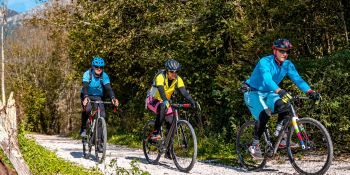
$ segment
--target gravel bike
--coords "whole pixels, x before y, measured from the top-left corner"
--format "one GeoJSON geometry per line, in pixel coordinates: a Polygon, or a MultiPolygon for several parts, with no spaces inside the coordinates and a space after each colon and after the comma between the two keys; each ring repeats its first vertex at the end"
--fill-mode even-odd
{"type": "Polygon", "coordinates": [[[175,111],[165,116],[167,118],[172,118],[172,123],[170,128],[167,132],[165,141],[163,135],[164,137],[162,126],[160,132],[162,136],[162,140],[152,140],[151,137],[154,129],[155,121],[151,120],[146,123],[143,134],[143,150],[147,161],[152,164],[157,164],[162,154],[168,151],[172,154],[173,160],[177,168],[182,172],[189,172],[193,167],[195,163],[197,156],[197,142],[195,132],[193,128],[189,122],[185,120],[179,120],[180,109],[184,107],[191,107],[191,104],[178,104],[172,103],[172,100],[170,100],[170,108],[179,108],[171,111],[175,111]]]}
{"type": "MultiPolygon", "coordinates": [[[[253,158],[249,151],[249,147],[252,143],[253,139],[253,134],[255,125],[255,121],[248,121],[242,125],[238,132],[236,143],[237,154],[243,166],[249,171],[261,171],[264,167],[269,159],[274,158],[283,136],[287,133],[287,140],[286,145],[288,157],[290,162],[296,171],[301,174],[313,175],[324,174],[329,168],[331,164],[333,156],[333,146],[331,138],[325,127],[318,121],[312,118],[299,118],[293,104],[295,101],[304,100],[311,100],[311,97],[301,97],[293,96],[291,100],[288,101],[289,106],[272,114],[272,115],[288,111],[290,111],[290,117],[287,123],[284,124],[276,140],[275,145],[271,142],[270,133],[267,126],[262,138],[260,140],[261,151],[264,158],[260,161],[253,158]],[[295,148],[290,148],[290,142],[298,143],[302,146],[295,148]]],[[[322,101],[318,93],[319,100],[314,101],[314,104],[306,111],[309,111],[319,104],[321,106],[322,101]]]]}
{"type": "MultiPolygon", "coordinates": [[[[107,141],[107,132],[106,123],[104,118],[100,116],[101,111],[100,108],[100,104],[113,104],[112,102],[106,101],[88,101],[91,103],[95,103],[97,104],[97,108],[93,113],[91,110],[91,115],[86,124],[86,133],[87,137],[83,137],[82,139],[83,147],[83,154],[84,158],[89,159],[90,155],[91,155],[92,147],[95,146],[95,158],[96,162],[102,163],[106,153],[107,141]],[[102,137],[100,141],[101,141],[103,146],[103,150],[101,153],[99,150],[98,139],[99,141],[98,134],[100,132],[102,132],[102,137]],[[97,116],[96,118],[96,114],[97,112],[97,116]],[[100,160],[101,157],[101,162],[100,160]]],[[[116,108],[114,108],[114,112],[116,112],[116,108]]],[[[84,107],[84,112],[86,108],[87,107],[84,107]]]]}

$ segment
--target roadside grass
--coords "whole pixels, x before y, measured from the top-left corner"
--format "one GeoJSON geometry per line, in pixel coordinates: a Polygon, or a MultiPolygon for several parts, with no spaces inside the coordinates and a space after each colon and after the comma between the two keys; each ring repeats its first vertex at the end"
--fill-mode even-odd
{"type": "MultiPolygon", "coordinates": [[[[28,138],[22,135],[19,135],[19,141],[22,155],[28,166],[31,170],[33,174],[102,174],[96,169],[92,168],[88,169],[82,166],[72,162],[67,161],[62,158],[58,158],[56,154],[37,144],[34,139],[28,138]]],[[[3,157],[3,161],[9,165],[11,169],[14,169],[8,158],[4,154],[2,149],[0,149],[0,155],[3,157]]]]}

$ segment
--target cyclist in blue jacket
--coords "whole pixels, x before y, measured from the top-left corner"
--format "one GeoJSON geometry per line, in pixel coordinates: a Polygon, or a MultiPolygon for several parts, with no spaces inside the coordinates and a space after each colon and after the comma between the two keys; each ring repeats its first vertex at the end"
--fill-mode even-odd
{"type": "MultiPolygon", "coordinates": [[[[271,115],[270,110],[274,112],[285,108],[286,103],[293,97],[285,91],[281,89],[278,85],[287,74],[298,87],[315,100],[317,100],[317,95],[303,79],[299,75],[294,65],[287,59],[292,48],[292,43],[288,40],[283,38],[275,41],[273,45],[273,50],[274,54],[261,58],[254,70],[250,78],[242,82],[242,91],[244,94],[244,99],[246,104],[257,122],[256,121],[253,138],[253,142],[249,149],[253,157],[259,160],[263,160],[262,156],[259,141],[266,127],[266,125],[271,115]]],[[[289,118],[288,112],[278,114],[278,122],[282,121],[286,122],[289,118]]],[[[286,134],[280,143],[279,148],[283,148],[286,147],[286,134]]],[[[291,142],[291,147],[299,147],[299,145],[291,142]]]]}
{"type": "MultiPolygon", "coordinates": [[[[96,101],[103,101],[103,90],[102,86],[105,88],[109,96],[112,100],[112,103],[116,106],[120,105],[119,104],[118,100],[115,98],[114,93],[111,87],[110,80],[107,74],[102,70],[105,65],[104,60],[100,57],[95,57],[92,62],[92,68],[86,71],[83,75],[82,81],[83,85],[81,92],[81,102],[83,107],[86,107],[85,111],[82,112],[82,123],[80,133],[80,137],[86,137],[86,123],[90,113],[92,109],[92,105],[88,102],[91,100],[96,101]]],[[[99,135],[99,147],[100,151],[103,151],[103,146],[101,142],[102,134],[102,127],[100,126],[98,131],[99,135]]],[[[105,111],[104,104],[100,104],[101,117],[105,117],[105,111]]],[[[97,104],[94,104],[95,109],[97,109],[97,104]]]]}

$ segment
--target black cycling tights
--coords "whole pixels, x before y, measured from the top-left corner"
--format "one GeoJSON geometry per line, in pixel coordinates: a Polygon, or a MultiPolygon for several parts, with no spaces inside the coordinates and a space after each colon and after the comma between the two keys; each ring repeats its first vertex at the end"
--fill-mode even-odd
{"type": "MultiPolygon", "coordinates": [[[[161,126],[165,119],[165,105],[164,107],[163,103],[160,103],[157,108],[157,111],[158,113],[156,118],[154,130],[159,130],[161,126]]],[[[167,128],[168,129],[170,129],[171,125],[170,124],[166,122],[167,128]]],[[[153,102],[155,103],[159,102],[157,101],[153,102]]]]}
{"type": "MultiPolygon", "coordinates": [[[[256,123],[255,125],[254,134],[254,139],[256,140],[260,140],[261,137],[266,128],[266,125],[270,118],[271,114],[269,109],[265,109],[260,113],[259,118],[256,123]]],[[[278,122],[282,121],[285,123],[288,121],[289,117],[288,112],[285,112],[278,114],[278,122]]],[[[286,104],[280,99],[275,102],[275,108],[274,106],[275,111],[277,111],[284,108],[286,104]]]]}

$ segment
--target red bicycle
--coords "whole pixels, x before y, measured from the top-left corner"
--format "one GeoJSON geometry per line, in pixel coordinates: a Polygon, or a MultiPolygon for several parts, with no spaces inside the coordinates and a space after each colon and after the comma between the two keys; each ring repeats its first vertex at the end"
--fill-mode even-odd
{"type": "MultiPolygon", "coordinates": [[[[100,116],[101,111],[100,108],[100,104],[112,104],[112,102],[108,101],[90,101],[90,103],[94,103],[98,104],[97,109],[93,112],[91,111],[92,115],[91,113],[90,119],[87,120],[86,127],[86,131],[87,137],[82,138],[83,148],[83,154],[84,158],[89,159],[89,158],[91,154],[92,146],[95,146],[95,158],[96,162],[102,163],[106,153],[107,141],[107,132],[106,123],[104,118],[100,116]],[[102,138],[101,136],[100,140],[102,143],[103,147],[103,151],[101,153],[99,150],[99,145],[97,144],[99,140],[98,135],[99,137],[99,132],[102,132],[102,138]],[[97,112],[97,117],[92,117],[96,114],[97,112]]],[[[114,108],[114,112],[116,112],[116,108],[114,108]]],[[[85,111],[86,106],[83,110],[85,111]]]]}

